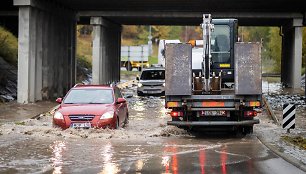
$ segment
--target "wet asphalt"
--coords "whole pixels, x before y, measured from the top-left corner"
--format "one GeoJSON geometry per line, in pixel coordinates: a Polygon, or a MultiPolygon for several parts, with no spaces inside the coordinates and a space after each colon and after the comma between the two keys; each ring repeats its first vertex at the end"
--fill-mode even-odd
{"type": "Polygon", "coordinates": [[[43,124],[38,124],[25,125],[25,127],[19,126],[20,129],[31,129],[32,133],[22,133],[11,130],[6,133],[0,133],[0,173],[52,173],[56,174],[65,173],[100,173],[104,174],[127,173],[170,173],[174,174],[183,173],[244,173],[256,173],[282,174],[293,173],[291,174],[305,173],[276,155],[261,143],[255,135],[248,135],[243,138],[237,138],[231,135],[224,133],[204,132],[194,135],[171,126],[166,126],[166,121],[171,119],[164,108],[164,99],[160,97],[141,97],[135,96],[135,88],[124,92],[131,98],[128,98],[130,115],[129,125],[119,130],[107,130],[100,132],[93,131],[96,136],[76,136],[74,135],[80,133],[90,135],[92,130],[72,131],[63,131],[52,128],[48,122],[52,119],[42,119],[43,124]],[[48,132],[40,127],[42,125],[48,128],[48,132]],[[110,136],[105,136],[108,132],[112,132],[110,136]],[[74,136],[70,136],[73,132],[74,136]]]}

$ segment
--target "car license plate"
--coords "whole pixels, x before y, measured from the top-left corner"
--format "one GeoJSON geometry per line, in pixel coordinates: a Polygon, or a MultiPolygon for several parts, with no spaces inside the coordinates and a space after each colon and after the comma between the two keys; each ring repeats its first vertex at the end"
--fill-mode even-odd
{"type": "Polygon", "coordinates": [[[70,127],[75,128],[90,128],[91,127],[91,123],[72,123],[70,127]]]}
{"type": "Polygon", "coordinates": [[[148,94],[155,94],[157,92],[153,91],[148,91],[148,94]]]}
{"type": "Polygon", "coordinates": [[[204,116],[227,116],[227,112],[225,111],[202,111],[201,115],[204,116]]]}

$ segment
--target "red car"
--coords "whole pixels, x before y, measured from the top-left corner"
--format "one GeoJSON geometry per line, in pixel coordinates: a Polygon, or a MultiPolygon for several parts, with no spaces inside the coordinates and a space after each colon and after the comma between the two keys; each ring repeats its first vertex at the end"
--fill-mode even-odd
{"type": "Polygon", "coordinates": [[[53,117],[53,125],[61,127],[62,129],[73,128],[112,128],[116,129],[121,126],[123,126],[128,123],[128,109],[126,100],[123,98],[121,93],[118,87],[114,86],[87,85],[86,85],[79,85],[72,88],[63,99],[59,98],[55,101],[61,104],[60,106],[54,114],[53,117]]]}

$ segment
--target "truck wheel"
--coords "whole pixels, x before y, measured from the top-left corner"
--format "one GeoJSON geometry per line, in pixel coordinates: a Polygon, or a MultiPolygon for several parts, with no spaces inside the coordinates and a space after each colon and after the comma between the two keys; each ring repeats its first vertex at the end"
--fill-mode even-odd
{"type": "Polygon", "coordinates": [[[253,133],[253,126],[245,126],[244,128],[243,126],[243,131],[245,134],[249,134],[253,133]]]}
{"type": "Polygon", "coordinates": [[[246,134],[243,128],[244,127],[237,127],[235,131],[234,132],[235,137],[238,138],[242,138],[246,136],[246,134]]]}
{"type": "Polygon", "coordinates": [[[180,119],[176,117],[172,117],[172,121],[180,121],[180,119]]]}
{"type": "Polygon", "coordinates": [[[126,66],[127,71],[132,71],[132,67],[133,68],[131,63],[129,61],[128,63],[127,61],[126,66]]]}

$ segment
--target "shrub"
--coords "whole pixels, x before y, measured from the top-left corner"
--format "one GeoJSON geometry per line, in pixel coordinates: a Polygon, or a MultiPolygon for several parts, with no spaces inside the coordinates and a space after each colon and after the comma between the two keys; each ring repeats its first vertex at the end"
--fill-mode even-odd
{"type": "Polygon", "coordinates": [[[18,57],[18,41],[16,37],[10,32],[4,28],[2,27],[0,27],[0,56],[8,62],[16,66],[17,65],[18,57]]]}

